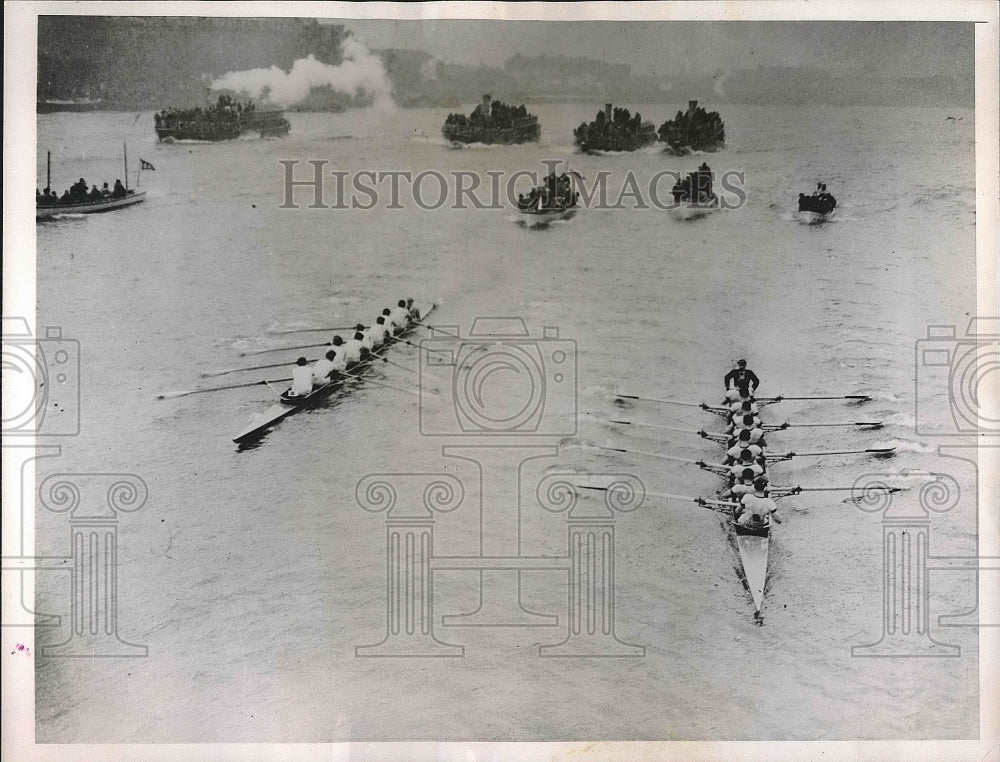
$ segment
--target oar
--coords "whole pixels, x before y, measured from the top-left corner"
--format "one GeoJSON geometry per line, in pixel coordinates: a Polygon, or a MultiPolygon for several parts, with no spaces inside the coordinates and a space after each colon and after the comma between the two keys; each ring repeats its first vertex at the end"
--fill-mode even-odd
{"type": "Polygon", "coordinates": [[[647,428],[673,431],[683,433],[696,434],[700,435],[704,433],[703,431],[675,427],[667,425],[636,422],[621,420],[612,420],[607,420],[607,423],[619,425],[626,425],[647,428]]]}
{"type": "Polygon", "coordinates": [[[379,359],[386,363],[418,375],[419,375],[419,372],[409,367],[396,362],[390,360],[386,358],[375,355],[379,359]]]}
{"type": "Polygon", "coordinates": [[[260,385],[268,385],[271,383],[277,383],[293,380],[290,378],[281,378],[283,379],[263,380],[246,383],[229,385],[218,387],[206,388],[173,392],[167,392],[156,395],[156,399],[171,399],[194,394],[220,391],[241,388],[245,388],[260,385]]]}
{"type": "Polygon", "coordinates": [[[706,403],[700,402],[696,403],[692,402],[676,400],[652,398],[635,395],[620,393],[616,395],[619,398],[639,400],[663,404],[669,404],[692,407],[701,407],[706,403]]]}
{"type": "MultiPolygon", "coordinates": [[[[364,380],[366,383],[387,388],[409,394],[419,396],[419,392],[409,389],[398,387],[382,382],[377,381],[369,378],[348,373],[341,373],[344,377],[356,380],[364,380]]],[[[436,393],[434,389],[429,391],[436,393]]]]}
{"type": "MultiPolygon", "coordinates": [[[[667,493],[652,492],[646,491],[645,494],[648,497],[655,497],[665,499],[674,499],[688,502],[692,502],[712,510],[721,510],[728,513],[727,508],[737,507],[736,503],[675,494],[667,493]]],[[[608,491],[610,487],[605,487],[585,485],[573,485],[579,488],[600,491],[608,491]]]]}
{"type": "MultiPolygon", "coordinates": [[[[847,427],[851,426],[858,427],[866,427],[878,429],[883,427],[883,421],[856,421],[852,422],[830,423],[786,423],[774,426],[774,430],[792,428],[815,427],[847,427]]],[[[764,429],[770,428],[765,424],[764,429]]]]}
{"type": "Polygon", "coordinates": [[[458,335],[429,324],[416,319],[410,319],[414,324],[419,325],[442,334],[455,338],[462,338],[458,335]]]}
{"type": "Polygon", "coordinates": [[[283,330],[275,330],[268,332],[274,335],[286,335],[301,332],[322,332],[345,331],[350,330],[355,326],[340,326],[342,327],[314,328],[306,328],[283,330]]]}
{"type": "Polygon", "coordinates": [[[769,459],[785,460],[797,457],[807,457],[846,454],[872,454],[878,456],[885,456],[891,454],[895,451],[895,446],[883,448],[873,448],[850,450],[822,451],[800,452],[791,452],[765,456],[769,459]]]}
{"type": "Polygon", "coordinates": [[[762,397],[757,399],[760,401],[779,402],[785,400],[838,400],[842,399],[862,401],[870,401],[872,398],[868,395],[850,395],[828,396],[793,396],[781,395],[777,397],[762,397]]]}
{"type": "Polygon", "coordinates": [[[863,427],[873,429],[879,429],[883,427],[883,421],[856,421],[852,422],[830,423],[790,423],[786,422],[781,424],[762,424],[761,428],[766,431],[779,431],[791,428],[832,427],[863,427]]]}
{"type": "Polygon", "coordinates": [[[247,367],[243,368],[233,368],[215,371],[206,371],[201,374],[202,377],[215,377],[238,372],[288,366],[292,364],[286,361],[286,362],[247,367]]]}
{"type": "Polygon", "coordinates": [[[281,351],[286,351],[313,348],[326,346],[331,342],[324,342],[317,344],[304,345],[281,347],[277,347],[259,350],[252,350],[238,353],[242,357],[281,351]]]}
{"type": "Polygon", "coordinates": [[[897,487],[885,485],[873,485],[860,489],[856,487],[803,487],[799,486],[791,487],[770,487],[771,491],[788,491],[792,494],[796,494],[804,492],[821,492],[844,491],[870,491],[883,490],[889,493],[893,493],[901,491],[906,491],[906,487],[897,487]]]}
{"type": "Polygon", "coordinates": [[[642,455],[670,461],[691,464],[699,464],[697,460],[662,454],[645,451],[603,446],[586,446],[596,449],[625,453],[642,455]]]}

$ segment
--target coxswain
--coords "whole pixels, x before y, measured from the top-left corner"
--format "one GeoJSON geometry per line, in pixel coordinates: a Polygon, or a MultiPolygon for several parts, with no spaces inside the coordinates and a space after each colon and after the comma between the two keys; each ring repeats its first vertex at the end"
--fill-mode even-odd
{"type": "Polygon", "coordinates": [[[308,366],[308,362],[305,357],[299,357],[293,369],[292,384],[290,392],[290,396],[307,396],[312,390],[312,369],[308,366]]]}
{"type": "Polygon", "coordinates": [[[325,356],[317,361],[314,365],[312,370],[313,384],[317,386],[322,386],[330,382],[335,379],[334,375],[339,369],[336,361],[337,351],[332,349],[326,352],[325,356]]]}
{"type": "Polygon", "coordinates": [[[410,311],[405,300],[400,299],[397,304],[396,308],[393,309],[390,314],[390,318],[393,323],[401,328],[405,328],[408,327],[410,319],[410,311]]]}
{"type": "Polygon", "coordinates": [[[740,501],[740,508],[736,509],[736,521],[741,526],[750,526],[763,524],[778,510],[775,501],[767,496],[767,482],[763,479],[758,478],[754,483],[754,492],[743,496],[740,501]]]}
{"type": "Polygon", "coordinates": [[[756,389],[760,383],[758,377],[750,370],[746,367],[747,363],[745,359],[741,359],[737,361],[736,367],[727,373],[724,379],[725,390],[747,386],[751,393],[755,393],[756,389]]]}

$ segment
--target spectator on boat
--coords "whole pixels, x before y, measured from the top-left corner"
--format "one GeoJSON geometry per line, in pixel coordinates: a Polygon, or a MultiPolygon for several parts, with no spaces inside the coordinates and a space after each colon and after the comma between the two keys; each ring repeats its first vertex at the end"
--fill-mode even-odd
{"type": "Polygon", "coordinates": [[[312,390],[312,369],[308,366],[308,362],[305,357],[299,357],[293,369],[292,385],[289,394],[291,396],[307,396],[312,390]]]}
{"type": "Polygon", "coordinates": [[[110,190],[107,182],[105,182],[102,188],[101,193],[103,197],[111,197],[111,190],[110,190]]]}
{"type": "Polygon", "coordinates": [[[59,203],[63,205],[72,204],[73,202],[73,196],[68,188],[62,195],[59,200],[59,203]]]}
{"type": "Polygon", "coordinates": [[[767,484],[766,480],[759,478],[754,482],[754,492],[741,497],[740,508],[736,509],[736,521],[741,526],[763,525],[771,515],[775,514],[777,507],[775,501],[767,496],[767,484]]]}
{"type": "Polygon", "coordinates": [[[312,381],[313,385],[320,386],[325,385],[335,378],[334,374],[339,370],[337,366],[336,359],[337,352],[332,349],[326,352],[325,356],[317,361],[312,368],[312,381]]]}
{"type": "Polygon", "coordinates": [[[127,192],[120,179],[116,179],[115,185],[111,194],[112,198],[122,198],[126,196],[127,192]]]}
{"type": "Polygon", "coordinates": [[[752,394],[755,392],[760,382],[755,373],[747,368],[747,363],[745,359],[740,359],[732,370],[728,372],[724,378],[724,385],[726,390],[747,386],[752,394]]]}
{"type": "Polygon", "coordinates": [[[103,196],[101,192],[95,184],[92,187],[89,193],[88,198],[89,200],[98,201],[103,199],[103,196]]]}

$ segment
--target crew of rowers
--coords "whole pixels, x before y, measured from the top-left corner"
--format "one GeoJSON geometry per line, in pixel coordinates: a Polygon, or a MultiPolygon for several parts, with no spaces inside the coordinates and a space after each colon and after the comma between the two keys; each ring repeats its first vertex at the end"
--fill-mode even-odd
{"type": "Polygon", "coordinates": [[[376,350],[411,326],[414,320],[419,320],[419,311],[413,307],[413,299],[400,299],[394,309],[385,308],[372,325],[366,328],[363,324],[357,324],[352,336],[345,341],[341,335],[335,335],[330,343],[324,356],[311,365],[305,357],[299,357],[292,369],[292,384],[287,397],[301,397],[310,394],[314,388],[323,386],[345,374],[355,366],[369,359],[372,351],[376,350]]]}
{"type": "Polygon", "coordinates": [[[699,432],[702,436],[724,444],[726,448],[726,460],[720,464],[709,464],[703,461],[697,461],[700,467],[723,476],[729,480],[729,486],[718,495],[723,500],[730,500],[739,504],[734,510],[734,520],[740,526],[756,529],[767,527],[771,516],[780,523],[775,513],[777,506],[770,494],[767,466],[765,431],[760,416],[760,409],[766,405],[781,401],[781,397],[757,401],[754,396],[760,380],[747,366],[746,361],[741,359],[723,380],[726,390],[725,402],[720,406],[701,405],[705,409],[725,417],[727,426],[725,435],[699,432]]]}
{"type": "Polygon", "coordinates": [[[109,188],[108,183],[104,183],[102,189],[98,189],[96,185],[92,186],[89,191],[85,179],[81,178],[60,196],[47,187],[41,193],[36,189],[36,206],[51,206],[86,203],[111,199],[122,198],[129,194],[119,178],[113,188],[109,188]]]}

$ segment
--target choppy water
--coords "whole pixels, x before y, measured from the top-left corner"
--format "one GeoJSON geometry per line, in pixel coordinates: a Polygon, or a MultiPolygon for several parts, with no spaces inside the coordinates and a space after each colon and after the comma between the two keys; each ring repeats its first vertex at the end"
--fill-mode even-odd
{"type": "MultiPolygon", "coordinates": [[[[775,482],[849,487],[863,473],[915,469],[953,474],[964,492],[957,509],[932,521],[933,554],[974,555],[975,474],[971,463],[939,457],[932,440],[914,435],[914,394],[944,410],[946,385],[915,387],[915,345],[930,324],[965,324],[975,309],[973,114],[968,110],[726,107],[727,149],[711,157],[671,158],[652,151],[612,156],[574,155],[571,132],[595,107],[539,106],[543,132],[539,145],[452,150],[438,137],[445,110],[292,114],[288,138],[212,144],[156,144],[149,114],[46,115],[38,117],[39,185],[45,184],[44,151],[53,151],[53,186],[60,190],[81,175],[98,184],[120,176],[121,143],[128,141],[131,173],[141,157],[157,167],[140,178],[148,202],[123,212],[37,225],[38,326],[58,325],[81,345],[81,431],[56,458],[38,461],[38,481],[55,472],[134,472],[150,487],[147,506],[122,518],[119,533],[119,635],[150,648],[145,660],[37,660],[37,738],[39,742],[644,739],[832,739],[974,737],[979,729],[976,630],[940,627],[936,618],[975,606],[969,573],[933,573],[930,620],[935,638],[963,648],[959,659],[855,659],[849,649],[881,636],[881,522],[832,492],[783,500],[784,524],[774,532],[763,628],[754,626],[749,597],[736,578],[737,557],[718,518],[692,505],[653,499],[617,520],[616,626],[619,639],[647,647],[642,659],[538,659],[536,645],[562,641],[561,628],[441,628],[440,639],[465,646],[465,659],[355,659],[354,648],[384,634],[384,522],[355,504],[355,483],[368,472],[447,471],[466,483],[466,505],[437,523],[437,553],[476,554],[478,475],[472,463],[441,456],[443,440],[419,436],[418,397],[371,384],[281,424],[258,447],[240,452],[230,440],[274,395],[264,386],[159,401],[156,393],[208,384],[201,372],[254,364],[237,353],[277,342],[270,329],[367,321],[400,295],[441,302],[434,321],[468,329],[476,315],[522,316],[536,337],[548,325],[577,346],[578,431],[537,442],[562,445],[557,457],[527,462],[521,474],[523,553],[565,553],[565,521],[538,509],[533,486],[544,474],[568,469],[637,474],[651,491],[708,495],[718,480],[691,466],[580,448],[592,443],[712,459],[713,446],[689,435],[609,427],[607,417],[698,428],[715,423],[693,408],[613,404],[614,392],[713,401],[734,358],[746,356],[769,394],[872,393],[875,401],[856,408],[837,402],[786,402],[767,410],[772,421],[886,420],[883,430],[797,429],[773,435],[780,449],[847,449],[896,444],[901,454],[885,463],[846,454],[774,465],[775,482]],[[629,169],[647,179],[658,169],[688,171],[704,158],[717,170],[746,173],[746,207],[683,223],[656,209],[590,210],[543,230],[523,229],[504,209],[282,210],[281,159],[322,160],[342,170],[516,172],[558,158],[589,178],[608,168],[615,188],[629,169]],[[795,195],[824,180],[840,201],[836,221],[812,227],[794,220],[795,195]]],[[[564,576],[524,574],[526,607],[566,616],[564,576]]],[[[440,573],[435,614],[469,612],[476,600],[468,573],[440,573]]],[[[67,517],[38,510],[37,553],[66,555],[67,517]]],[[[64,577],[40,573],[37,609],[69,617],[64,577]]],[[[572,395],[562,386],[553,396],[554,430],[572,429],[572,395]]],[[[487,485],[517,467],[510,454],[493,454],[482,468],[487,485]]],[[[371,379],[410,389],[414,373],[385,365],[371,379]]],[[[279,369],[224,376],[219,382],[283,377],[279,369]]],[[[416,350],[403,346],[388,357],[416,369],[416,350]]],[[[678,107],[646,106],[643,116],[659,123],[678,107]]],[[[443,391],[431,414],[447,416],[447,377],[436,376],[443,391]]],[[[66,628],[38,636],[37,646],[66,639],[66,628]]],[[[915,490],[897,498],[915,509],[915,490]]]]}

